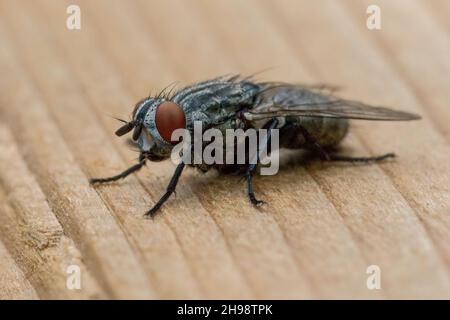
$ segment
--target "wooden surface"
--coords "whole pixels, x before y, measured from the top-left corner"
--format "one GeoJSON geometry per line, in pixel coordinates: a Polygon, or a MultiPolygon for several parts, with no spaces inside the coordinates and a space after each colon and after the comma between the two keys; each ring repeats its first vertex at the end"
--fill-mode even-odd
{"type": "Polygon", "coordinates": [[[81,7],[81,30],[66,29],[66,9],[73,1],[0,0],[0,298],[428,298],[450,298],[450,1],[389,1],[271,1],[267,0],[161,1],[74,1],[81,7]],[[143,220],[142,215],[160,197],[175,167],[170,161],[148,165],[142,172],[119,183],[92,189],[87,178],[114,174],[132,164],[138,155],[113,133],[119,124],[110,116],[128,117],[136,101],[176,80],[181,85],[227,73],[249,74],[271,67],[259,79],[339,85],[343,96],[420,113],[424,120],[412,123],[353,123],[352,132],[344,142],[344,152],[357,155],[397,152],[398,159],[374,166],[315,164],[285,167],[278,175],[255,178],[256,193],[269,204],[258,210],[252,207],[245,196],[245,186],[238,178],[186,170],[174,196],[155,220],[143,220]],[[380,4],[382,29],[373,31],[366,29],[367,5],[380,4]],[[381,270],[381,290],[369,290],[366,285],[368,265],[378,265],[381,270]],[[69,290],[66,286],[68,265],[77,265],[81,271],[81,290],[69,290]]]}

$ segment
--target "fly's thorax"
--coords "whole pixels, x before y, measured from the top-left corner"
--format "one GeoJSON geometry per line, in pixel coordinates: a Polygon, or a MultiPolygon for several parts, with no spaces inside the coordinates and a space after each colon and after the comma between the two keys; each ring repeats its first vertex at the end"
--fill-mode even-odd
{"type": "Polygon", "coordinates": [[[170,101],[160,98],[149,98],[142,101],[140,105],[136,107],[134,115],[134,121],[139,122],[143,124],[143,129],[137,140],[138,145],[143,152],[157,157],[164,158],[169,158],[176,141],[171,141],[172,133],[177,129],[185,129],[190,121],[181,106],[170,101]]]}
{"type": "Polygon", "coordinates": [[[173,97],[173,101],[182,106],[188,116],[187,127],[190,131],[193,127],[193,121],[201,121],[205,129],[218,126],[231,128],[232,126],[228,119],[236,119],[236,113],[246,107],[251,107],[259,90],[259,86],[248,81],[242,81],[235,77],[220,77],[184,88],[176,93],[173,97]]]}

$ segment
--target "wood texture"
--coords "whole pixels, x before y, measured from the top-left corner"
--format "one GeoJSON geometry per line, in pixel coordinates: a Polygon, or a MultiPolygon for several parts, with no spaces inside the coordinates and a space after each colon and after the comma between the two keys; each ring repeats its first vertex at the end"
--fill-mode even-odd
{"type": "Polygon", "coordinates": [[[450,298],[450,113],[449,109],[450,61],[450,6],[446,0],[433,1],[265,0],[76,1],[81,9],[81,30],[66,29],[68,1],[0,0],[0,193],[0,299],[199,298],[450,298]],[[174,196],[154,220],[144,220],[141,215],[159,199],[175,167],[170,161],[148,165],[142,172],[116,184],[92,188],[87,178],[114,174],[135,162],[137,154],[113,134],[118,124],[111,116],[128,118],[136,101],[176,80],[181,85],[223,74],[236,73],[251,74],[271,67],[257,77],[261,79],[309,83],[329,83],[342,87],[342,96],[419,113],[424,119],[413,123],[382,123],[354,122],[342,150],[355,155],[397,152],[398,159],[377,165],[310,164],[285,166],[277,175],[255,178],[256,193],[269,203],[260,209],[252,208],[245,195],[245,186],[238,178],[186,170],[174,196]],[[381,8],[382,29],[370,31],[366,26],[368,4],[378,4],[381,8]],[[66,287],[67,267],[75,264],[81,268],[81,290],[70,290],[66,287]],[[378,265],[381,270],[381,290],[369,290],[366,285],[368,265],[378,265]]]}

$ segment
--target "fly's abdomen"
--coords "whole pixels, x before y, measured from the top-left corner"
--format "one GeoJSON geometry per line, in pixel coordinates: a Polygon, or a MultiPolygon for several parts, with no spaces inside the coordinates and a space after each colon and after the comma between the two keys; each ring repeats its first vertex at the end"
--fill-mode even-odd
{"type": "Polygon", "coordinates": [[[323,147],[333,147],[340,143],[347,133],[349,125],[348,120],[344,119],[312,117],[297,117],[287,116],[285,124],[280,130],[280,147],[295,149],[305,147],[306,143],[302,128],[303,127],[316,142],[323,147]]]}

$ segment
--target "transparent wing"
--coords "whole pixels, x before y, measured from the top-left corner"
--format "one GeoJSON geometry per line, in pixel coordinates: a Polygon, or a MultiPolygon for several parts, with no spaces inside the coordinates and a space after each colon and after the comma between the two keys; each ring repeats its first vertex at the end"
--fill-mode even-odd
{"type": "Polygon", "coordinates": [[[260,88],[262,88],[255,107],[246,112],[244,115],[248,120],[255,120],[283,116],[321,117],[345,119],[357,119],[387,121],[404,121],[420,119],[420,116],[407,112],[394,110],[386,107],[368,105],[361,102],[337,98],[328,90],[324,91],[322,87],[317,87],[297,85],[293,85],[281,83],[263,83],[260,88]]]}

